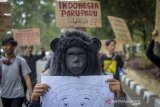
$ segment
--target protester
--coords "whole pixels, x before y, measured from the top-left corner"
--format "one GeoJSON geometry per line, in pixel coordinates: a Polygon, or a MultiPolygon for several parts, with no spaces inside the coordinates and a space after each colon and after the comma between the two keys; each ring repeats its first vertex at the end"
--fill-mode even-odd
{"type": "Polygon", "coordinates": [[[47,59],[47,63],[45,65],[44,70],[42,70],[42,73],[46,73],[47,72],[47,74],[50,74],[51,62],[52,64],[54,53],[52,52],[51,51],[47,59]],[[48,70],[48,72],[46,71],[48,70]]]}
{"type": "MultiPolygon", "coordinates": [[[[97,39],[96,38],[90,39],[87,34],[81,31],[77,30],[73,29],[75,30],[69,30],[62,34],[61,34],[60,38],[57,38],[52,41],[50,47],[51,45],[51,48],[54,53],[54,60],[52,64],[53,72],[51,75],[58,76],[79,76],[96,75],[100,75],[100,71],[97,54],[101,46],[100,41],[97,39]]],[[[50,87],[45,84],[37,84],[34,88],[34,90],[31,98],[31,102],[29,107],[40,107],[40,103],[38,103],[38,99],[41,95],[42,97],[48,90],[49,88],[50,87]]],[[[110,88],[110,90],[116,93],[116,97],[120,97],[124,96],[124,93],[121,86],[120,81],[119,81],[115,79],[111,79],[106,81],[109,82],[110,88]]],[[[123,107],[125,106],[120,106],[123,107]]]]}
{"type": "Polygon", "coordinates": [[[126,46],[124,49],[124,62],[125,60],[124,64],[124,68],[127,68],[128,63],[130,59],[130,56],[129,47],[126,46]]]}
{"type": "Polygon", "coordinates": [[[148,46],[146,51],[146,55],[156,66],[160,68],[160,62],[159,64],[160,58],[160,57],[154,54],[153,48],[154,48],[155,41],[155,37],[158,36],[158,31],[156,30],[154,31],[153,31],[152,35],[152,39],[148,46]]]}
{"type": "Polygon", "coordinates": [[[123,71],[123,67],[124,63],[121,57],[122,56],[120,56],[116,53],[115,52],[116,41],[114,39],[110,39],[108,40],[107,40],[105,44],[106,46],[107,52],[104,54],[103,54],[99,57],[100,61],[100,65],[102,74],[110,74],[110,73],[114,74],[114,78],[118,80],[120,80],[120,73],[122,69],[123,71]]]}
{"type": "Polygon", "coordinates": [[[3,107],[22,107],[24,97],[25,97],[24,89],[23,85],[25,84],[27,87],[29,91],[29,96],[31,96],[32,92],[32,88],[31,81],[29,75],[30,71],[31,72],[25,60],[21,57],[14,54],[14,51],[17,45],[17,42],[11,36],[7,36],[2,42],[2,47],[4,51],[6,56],[2,58],[1,57],[0,64],[0,71],[1,77],[0,82],[1,80],[0,89],[0,94],[2,101],[3,107]],[[25,83],[23,84],[22,80],[24,80],[25,83]]]}
{"type": "Polygon", "coordinates": [[[29,66],[31,70],[31,74],[30,72],[29,75],[31,79],[32,83],[32,87],[34,88],[34,87],[37,82],[37,78],[36,67],[36,63],[37,61],[45,56],[45,51],[42,47],[41,50],[41,54],[39,55],[34,55],[32,54],[33,50],[33,46],[26,46],[25,48],[26,54],[23,56],[27,62],[27,63],[29,66]]]}

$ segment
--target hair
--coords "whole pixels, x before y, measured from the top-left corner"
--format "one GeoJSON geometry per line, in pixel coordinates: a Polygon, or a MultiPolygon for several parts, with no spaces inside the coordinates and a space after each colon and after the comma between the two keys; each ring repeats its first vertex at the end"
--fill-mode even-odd
{"type": "Polygon", "coordinates": [[[51,66],[53,71],[51,71],[55,74],[51,73],[52,75],[63,76],[74,76],[68,69],[65,63],[66,57],[66,53],[67,49],[71,48],[72,47],[79,47],[84,49],[87,55],[87,63],[85,71],[83,71],[81,75],[97,75],[99,74],[99,70],[98,57],[97,55],[99,50],[101,46],[100,42],[99,40],[94,38],[90,39],[88,35],[85,33],[81,31],[75,29],[73,30],[69,30],[60,35],[60,38],[57,38],[52,41],[50,45],[52,50],[54,53],[53,62],[51,66]]]}
{"type": "Polygon", "coordinates": [[[17,46],[18,45],[17,41],[15,41],[12,35],[7,35],[7,37],[2,40],[2,46],[4,46],[4,45],[9,43],[10,44],[13,46],[17,46]]]}
{"type": "Polygon", "coordinates": [[[113,39],[108,39],[105,44],[107,46],[109,46],[111,42],[114,42],[116,45],[116,41],[113,39]]]}
{"type": "Polygon", "coordinates": [[[27,49],[29,47],[33,49],[33,45],[29,45],[31,46],[26,46],[23,48],[27,49]]]}

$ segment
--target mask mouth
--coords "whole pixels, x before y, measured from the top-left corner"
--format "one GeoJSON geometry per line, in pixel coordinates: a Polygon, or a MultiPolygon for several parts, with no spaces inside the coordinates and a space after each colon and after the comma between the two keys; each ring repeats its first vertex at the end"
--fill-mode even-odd
{"type": "Polygon", "coordinates": [[[72,69],[76,71],[81,70],[81,68],[79,67],[72,67],[72,69]]]}
{"type": "Polygon", "coordinates": [[[81,68],[74,67],[70,68],[72,69],[72,73],[77,74],[81,74],[83,72],[81,68]]]}

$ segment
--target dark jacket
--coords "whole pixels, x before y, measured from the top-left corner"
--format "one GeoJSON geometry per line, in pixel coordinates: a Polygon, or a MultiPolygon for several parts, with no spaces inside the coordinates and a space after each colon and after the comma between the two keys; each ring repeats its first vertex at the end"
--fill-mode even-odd
{"type": "Polygon", "coordinates": [[[156,66],[160,68],[160,62],[159,64],[160,60],[160,57],[154,54],[153,50],[155,42],[153,39],[149,44],[146,51],[146,55],[156,66]]]}
{"type": "Polygon", "coordinates": [[[22,56],[26,61],[29,66],[30,70],[31,68],[31,73],[29,73],[30,78],[32,82],[32,85],[35,85],[37,82],[37,77],[36,68],[36,64],[37,60],[38,60],[44,57],[45,56],[45,52],[41,52],[43,53],[39,55],[35,55],[27,56],[26,55],[22,56]]]}

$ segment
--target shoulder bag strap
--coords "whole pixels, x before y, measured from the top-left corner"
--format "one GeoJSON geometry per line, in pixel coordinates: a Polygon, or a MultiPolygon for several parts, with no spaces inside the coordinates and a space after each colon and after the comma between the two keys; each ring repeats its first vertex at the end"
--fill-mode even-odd
{"type": "MultiPolygon", "coordinates": [[[[115,53],[111,60],[108,64],[106,68],[107,70],[111,64],[116,57],[118,55],[115,53]]],[[[107,75],[105,71],[102,72],[104,73],[102,74],[107,75]]]]}

